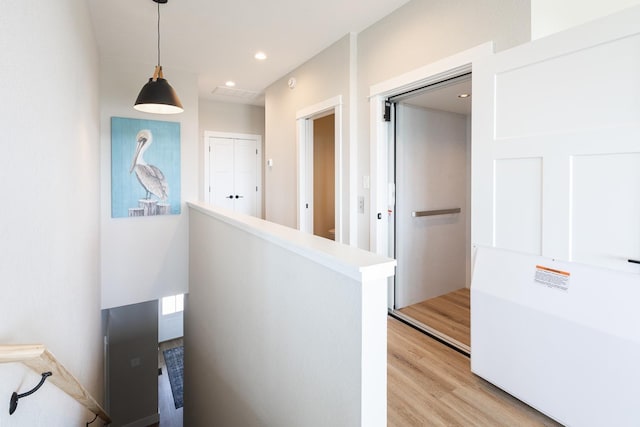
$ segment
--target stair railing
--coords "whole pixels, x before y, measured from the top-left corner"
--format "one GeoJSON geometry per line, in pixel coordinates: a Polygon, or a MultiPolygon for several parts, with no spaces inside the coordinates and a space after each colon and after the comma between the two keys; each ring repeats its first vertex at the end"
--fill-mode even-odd
{"type": "Polygon", "coordinates": [[[10,404],[11,413],[17,409],[18,399],[31,395],[47,380],[55,385],[67,394],[84,406],[107,424],[111,423],[111,418],[90,394],[70,372],[57,360],[53,354],[46,349],[44,345],[36,344],[29,344],[25,345],[0,345],[0,363],[13,363],[18,362],[23,364],[42,376],[40,384],[28,392],[21,394],[13,393],[10,404]]]}

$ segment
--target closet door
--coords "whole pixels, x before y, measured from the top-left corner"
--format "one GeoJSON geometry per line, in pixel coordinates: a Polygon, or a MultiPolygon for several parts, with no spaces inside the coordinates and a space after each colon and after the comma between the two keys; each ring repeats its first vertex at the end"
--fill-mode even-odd
{"type": "Polygon", "coordinates": [[[210,202],[215,206],[231,210],[234,210],[235,203],[234,176],[234,140],[226,138],[209,138],[210,174],[209,188],[210,194],[210,202]]]}
{"type": "Polygon", "coordinates": [[[239,213],[256,216],[257,212],[257,201],[256,158],[257,152],[256,141],[252,140],[234,140],[234,170],[233,174],[234,186],[234,210],[239,213]]]}
{"type": "Polygon", "coordinates": [[[222,207],[236,212],[254,216],[258,215],[258,190],[257,159],[258,153],[256,140],[235,139],[229,138],[209,137],[209,155],[210,173],[209,180],[210,202],[215,206],[222,207]]]}

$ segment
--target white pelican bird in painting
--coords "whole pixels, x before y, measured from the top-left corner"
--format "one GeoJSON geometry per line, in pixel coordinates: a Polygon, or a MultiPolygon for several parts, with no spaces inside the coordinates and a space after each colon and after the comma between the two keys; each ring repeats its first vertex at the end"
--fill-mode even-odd
{"type": "Polygon", "coordinates": [[[136,137],[137,145],[130,170],[130,173],[134,171],[139,182],[146,191],[146,199],[149,199],[151,194],[162,200],[167,200],[169,191],[168,185],[162,171],[156,166],[147,164],[144,160],[143,154],[152,143],[152,135],[151,131],[146,129],[138,132],[136,137]]]}

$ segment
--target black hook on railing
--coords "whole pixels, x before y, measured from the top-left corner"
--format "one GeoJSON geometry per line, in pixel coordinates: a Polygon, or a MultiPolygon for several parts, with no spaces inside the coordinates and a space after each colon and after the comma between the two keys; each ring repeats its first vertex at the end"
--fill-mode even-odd
{"type": "Polygon", "coordinates": [[[52,372],[44,372],[40,381],[33,389],[27,392],[20,394],[18,394],[15,392],[12,394],[10,402],[9,415],[13,414],[17,408],[18,400],[22,398],[26,397],[36,392],[44,383],[47,377],[52,376],[52,372]]]}
{"type": "Polygon", "coordinates": [[[86,422],[86,427],[89,427],[89,425],[96,421],[97,417],[98,419],[98,414],[96,414],[93,420],[88,422],[86,422]]]}

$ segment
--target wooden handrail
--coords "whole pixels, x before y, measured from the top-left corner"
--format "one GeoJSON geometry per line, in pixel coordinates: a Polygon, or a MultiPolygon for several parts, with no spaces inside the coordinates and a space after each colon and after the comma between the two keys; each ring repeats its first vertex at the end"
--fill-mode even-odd
{"type": "Polygon", "coordinates": [[[80,383],[63,365],[58,362],[53,354],[46,349],[44,345],[36,344],[28,344],[26,345],[0,345],[0,363],[4,363],[19,362],[30,368],[39,374],[49,371],[53,374],[48,380],[99,417],[106,423],[111,423],[111,418],[80,383]]]}

